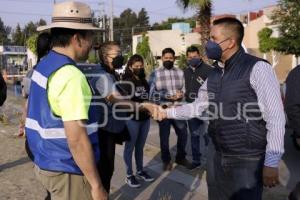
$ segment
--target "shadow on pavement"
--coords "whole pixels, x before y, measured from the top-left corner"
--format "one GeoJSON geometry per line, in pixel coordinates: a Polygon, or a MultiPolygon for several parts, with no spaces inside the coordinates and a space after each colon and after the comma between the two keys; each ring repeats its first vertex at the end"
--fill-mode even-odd
{"type": "Polygon", "coordinates": [[[19,165],[21,165],[32,161],[27,157],[22,157],[24,158],[21,158],[18,160],[7,163],[0,165],[0,172],[7,169],[15,167],[19,165]]]}

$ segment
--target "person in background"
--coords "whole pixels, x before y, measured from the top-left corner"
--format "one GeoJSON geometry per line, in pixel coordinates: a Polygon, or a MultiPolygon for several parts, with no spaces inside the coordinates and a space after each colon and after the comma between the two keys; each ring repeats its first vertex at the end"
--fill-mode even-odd
{"type": "Polygon", "coordinates": [[[100,152],[101,152],[100,160],[97,166],[103,185],[107,192],[109,193],[111,180],[114,171],[115,149],[117,143],[121,144],[127,139],[124,137],[126,130],[125,120],[116,119],[118,118],[126,117],[125,113],[117,113],[114,106],[122,97],[122,91],[120,91],[120,87],[115,87],[120,78],[114,70],[122,68],[124,60],[119,45],[114,42],[106,42],[100,46],[99,52],[100,65],[96,71],[95,76],[90,79],[90,84],[93,89],[96,96],[99,107],[97,115],[100,117],[99,122],[98,136],[100,152]]]}
{"type": "MultiPolygon", "coordinates": [[[[287,78],[286,81],[286,87],[285,102],[284,100],[285,106],[285,110],[287,115],[289,128],[291,128],[292,132],[293,141],[295,146],[297,150],[300,150],[300,88],[299,84],[300,78],[300,65],[298,65],[289,73],[287,78]]],[[[300,182],[298,182],[294,189],[290,194],[289,196],[289,200],[299,200],[300,198],[300,182]]]]}
{"type": "MultiPolygon", "coordinates": [[[[186,53],[187,59],[187,67],[184,71],[185,85],[185,99],[187,103],[191,103],[197,98],[199,89],[205,81],[213,68],[202,61],[198,47],[192,46],[187,49],[186,53]]],[[[201,166],[201,154],[200,139],[203,138],[205,139],[205,144],[208,145],[207,129],[208,125],[208,121],[197,118],[193,118],[188,121],[188,126],[191,136],[190,138],[191,142],[192,155],[193,159],[192,164],[189,169],[192,170],[197,168],[201,166]]]]}
{"type": "Polygon", "coordinates": [[[288,126],[292,129],[293,133],[294,142],[296,146],[300,151],[300,87],[299,83],[300,79],[300,65],[299,65],[293,69],[289,74],[286,80],[286,88],[285,105],[285,109],[288,119],[288,126]]]}
{"type": "MultiPolygon", "coordinates": [[[[28,71],[25,77],[23,78],[22,83],[22,96],[26,99],[25,103],[23,107],[23,112],[20,121],[18,137],[26,136],[25,135],[25,123],[27,112],[28,98],[30,89],[31,79],[32,74],[34,69],[35,69],[36,65],[32,68],[32,69],[28,71]]],[[[43,32],[38,35],[36,44],[37,56],[37,63],[39,63],[42,58],[46,55],[47,55],[51,48],[51,37],[50,33],[46,32],[43,32]]],[[[25,149],[27,153],[29,158],[33,161],[34,159],[33,155],[30,150],[28,146],[28,142],[26,138],[25,139],[25,149]]],[[[47,195],[45,199],[45,200],[49,200],[51,199],[51,195],[49,191],[47,191],[47,195]]]]}
{"type": "MultiPolygon", "coordinates": [[[[184,74],[182,70],[174,66],[175,58],[175,51],[171,48],[165,48],[162,52],[162,59],[163,65],[156,69],[150,76],[149,84],[150,86],[150,97],[152,101],[162,106],[167,107],[183,101],[185,90],[185,85],[184,74]]],[[[171,130],[171,125],[174,127],[177,138],[177,152],[175,162],[180,165],[187,167],[192,164],[186,159],[186,150],[185,150],[187,142],[187,124],[185,120],[165,119],[159,123],[160,149],[161,147],[161,158],[163,162],[163,170],[171,170],[172,166],[169,143],[170,132],[171,130]]]]}
{"type": "MultiPolygon", "coordinates": [[[[47,55],[51,48],[51,36],[49,32],[43,32],[38,35],[36,43],[37,61],[38,64],[42,58],[46,55],[47,55]]],[[[35,69],[36,65],[32,67],[32,69],[28,71],[25,77],[23,78],[22,83],[22,95],[25,99],[29,99],[28,98],[30,89],[31,79],[32,74],[34,69],[35,69]]],[[[27,111],[27,100],[26,101],[23,107],[23,113],[20,122],[19,131],[18,136],[20,137],[25,135],[25,131],[24,133],[25,127],[25,122],[27,111]]]]}
{"type": "Polygon", "coordinates": [[[28,108],[25,128],[29,149],[33,155],[35,166],[35,173],[37,178],[41,183],[51,194],[51,199],[62,200],[70,199],[75,200],[104,200],[108,199],[107,193],[102,185],[96,165],[100,154],[97,133],[97,126],[96,109],[92,103],[92,92],[85,76],[76,66],[76,62],[83,61],[87,59],[92,46],[93,35],[99,28],[93,26],[92,21],[92,13],[90,7],[84,3],[68,1],[54,4],[51,24],[38,27],[38,31],[50,30],[52,47],[48,54],[38,63],[33,72],[31,79],[30,93],[28,99],[28,108]]]}
{"type": "MultiPolygon", "coordinates": [[[[148,111],[143,110],[134,114],[133,119],[127,121],[126,123],[130,136],[130,140],[125,142],[124,155],[124,159],[126,166],[127,170],[126,183],[131,187],[140,187],[140,184],[136,178],[137,177],[147,182],[151,182],[155,179],[149,175],[143,168],[143,152],[149,130],[150,126],[150,117],[148,111]],[[136,169],[136,176],[134,176],[132,166],[132,159],[133,151],[135,151],[136,169]]],[[[123,87],[126,91],[128,95],[132,95],[134,96],[130,99],[135,102],[142,103],[149,100],[149,86],[147,80],[144,78],[146,77],[144,67],[144,63],[143,58],[139,55],[135,54],[129,58],[125,72],[122,78],[122,81],[127,81],[133,84],[126,84],[127,87],[123,87]]]]}
{"type": "Polygon", "coordinates": [[[0,105],[1,107],[4,103],[7,97],[7,86],[5,81],[1,73],[0,74],[0,105]]]}

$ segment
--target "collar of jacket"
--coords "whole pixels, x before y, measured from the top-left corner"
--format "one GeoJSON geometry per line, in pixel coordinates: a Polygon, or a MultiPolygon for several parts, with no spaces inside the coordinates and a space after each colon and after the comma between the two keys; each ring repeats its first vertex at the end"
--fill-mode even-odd
{"type": "Polygon", "coordinates": [[[227,60],[226,61],[224,67],[225,71],[229,70],[232,66],[234,66],[237,61],[243,56],[245,55],[245,52],[243,48],[241,46],[240,49],[227,60]]]}

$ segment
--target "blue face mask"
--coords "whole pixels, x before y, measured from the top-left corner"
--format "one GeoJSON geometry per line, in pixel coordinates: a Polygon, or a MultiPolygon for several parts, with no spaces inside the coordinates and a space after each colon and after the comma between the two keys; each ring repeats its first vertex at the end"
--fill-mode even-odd
{"type": "Polygon", "coordinates": [[[205,48],[206,52],[206,56],[210,59],[214,60],[221,61],[221,59],[223,51],[220,45],[222,43],[228,40],[228,39],[225,40],[219,43],[214,42],[214,41],[209,40],[206,45],[205,48]]]}
{"type": "Polygon", "coordinates": [[[188,61],[188,65],[192,67],[196,67],[200,65],[201,61],[201,59],[199,58],[192,58],[192,59],[188,61]]]}

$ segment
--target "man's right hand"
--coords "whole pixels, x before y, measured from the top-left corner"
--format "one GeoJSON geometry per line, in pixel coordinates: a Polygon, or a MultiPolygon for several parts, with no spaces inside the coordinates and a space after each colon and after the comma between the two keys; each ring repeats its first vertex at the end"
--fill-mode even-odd
{"type": "Polygon", "coordinates": [[[93,200],[108,200],[108,194],[103,187],[95,187],[97,188],[92,188],[91,193],[93,200]]]}

